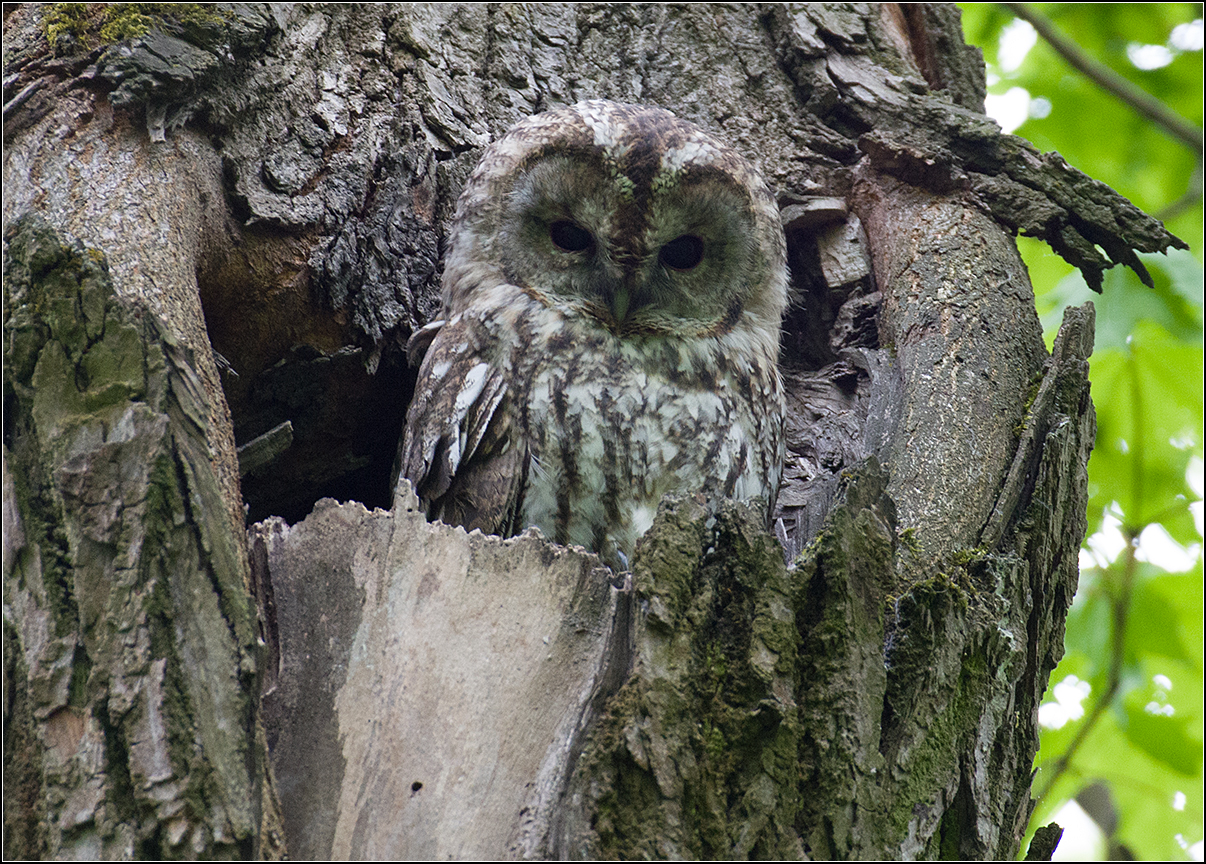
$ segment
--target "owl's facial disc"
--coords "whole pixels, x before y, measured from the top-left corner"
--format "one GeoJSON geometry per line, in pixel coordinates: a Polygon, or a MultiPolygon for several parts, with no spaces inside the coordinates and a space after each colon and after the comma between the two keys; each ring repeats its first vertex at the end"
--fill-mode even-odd
{"type": "Polygon", "coordinates": [[[739,315],[756,263],[757,246],[748,195],[707,171],[697,175],[657,175],[641,185],[592,153],[580,157],[561,155],[542,157],[520,176],[505,201],[493,245],[507,279],[545,302],[588,317],[618,336],[649,334],[687,336],[728,330],[739,315]]]}

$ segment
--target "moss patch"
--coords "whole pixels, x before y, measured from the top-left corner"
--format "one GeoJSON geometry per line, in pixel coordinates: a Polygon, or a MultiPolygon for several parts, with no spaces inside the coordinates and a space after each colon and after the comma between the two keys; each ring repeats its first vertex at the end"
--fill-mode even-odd
{"type": "Polygon", "coordinates": [[[210,4],[186,3],[56,3],[49,6],[41,24],[47,40],[57,54],[85,52],[101,46],[124,41],[146,35],[153,28],[185,36],[192,41],[206,43],[220,35],[222,28],[235,18],[233,13],[210,4]]]}
{"type": "Polygon", "coordinates": [[[796,664],[796,636],[781,548],[752,514],[739,508],[725,508],[713,518],[691,500],[665,503],[634,557],[634,586],[644,613],[638,619],[639,670],[611,702],[579,769],[606,780],[597,790],[592,857],[615,858],[794,857],[800,853],[790,824],[798,806],[795,784],[797,729],[790,678],[796,664]]]}

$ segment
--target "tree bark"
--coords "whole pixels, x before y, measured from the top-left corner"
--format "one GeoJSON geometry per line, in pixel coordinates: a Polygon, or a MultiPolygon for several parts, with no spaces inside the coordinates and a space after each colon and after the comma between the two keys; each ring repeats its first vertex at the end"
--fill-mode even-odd
{"type": "Polygon", "coordinates": [[[209,400],[193,356],[148,310],[117,297],[103,254],[64,240],[38,216],[15,219],[6,229],[6,442],[3,491],[5,519],[5,771],[17,791],[5,804],[6,854],[18,857],[271,856],[276,806],[268,778],[262,725],[259,719],[257,626],[243,541],[231,528],[229,503],[206,436],[213,433],[209,400]]]}
{"type": "Polygon", "coordinates": [[[1012,233],[1040,235],[1098,286],[1103,269],[1181,243],[1109,189],[1000,130],[983,115],[983,60],[962,42],[956,9],[939,4],[396,6],[239,4],[224,12],[171,11],[134,22],[96,5],[74,20],[58,7],[26,6],[5,14],[5,854],[13,857],[275,855],[302,857],[1015,857],[1027,822],[1038,703],[1060,654],[1085,526],[1085,469],[1095,430],[1085,362],[1093,343],[1093,307],[1070,310],[1049,357],[1012,233]],[[392,502],[387,478],[414,379],[402,351],[408,335],[437,313],[441,242],[462,184],[488,142],[536,111],[596,97],[663,106],[718,133],[757,163],[780,198],[796,300],[783,332],[789,455],[773,534],[737,507],[710,521],[692,500],[666,501],[626,575],[532,535],[505,541],[425,522],[407,496],[392,502]]]}

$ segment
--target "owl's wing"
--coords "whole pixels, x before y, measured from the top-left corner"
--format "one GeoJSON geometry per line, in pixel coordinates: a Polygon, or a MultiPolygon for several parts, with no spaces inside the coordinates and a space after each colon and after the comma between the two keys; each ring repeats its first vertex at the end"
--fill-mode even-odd
{"type": "Polygon", "coordinates": [[[421,367],[398,456],[399,475],[408,479],[427,508],[429,518],[505,536],[514,532],[529,460],[528,450],[519,433],[507,384],[501,372],[470,347],[475,344],[469,323],[462,318],[449,324],[429,325],[412,336],[431,343],[421,367]]]}

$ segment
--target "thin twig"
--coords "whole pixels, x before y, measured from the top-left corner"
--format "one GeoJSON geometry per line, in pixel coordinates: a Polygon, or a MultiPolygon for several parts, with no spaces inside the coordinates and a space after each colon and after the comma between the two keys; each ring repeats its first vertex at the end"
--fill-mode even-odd
{"type": "Polygon", "coordinates": [[[1202,185],[1202,172],[1203,164],[1200,157],[1190,178],[1187,190],[1184,194],[1155,214],[1156,218],[1166,223],[1201,201],[1203,196],[1202,185]]]}
{"type": "Polygon", "coordinates": [[[1203,151],[1203,131],[1186,120],[1158,100],[1101,63],[1085,54],[1079,47],[1059,32],[1049,20],[1023,3],[1007,2],[1000,4],[1031,24],[1040,35],[1070,64],[1095,82],[1165,130],[1169,134],[1198,153],[1203,151]]]}
{"type": "Polygon", "coordinates": [[[1201,190],[1189,190],[1183,195],[1156,213],[1155,217],[1163,223],[1167,223],[1195,205],[1202,200],[1203,194],[1201,190]]]}

